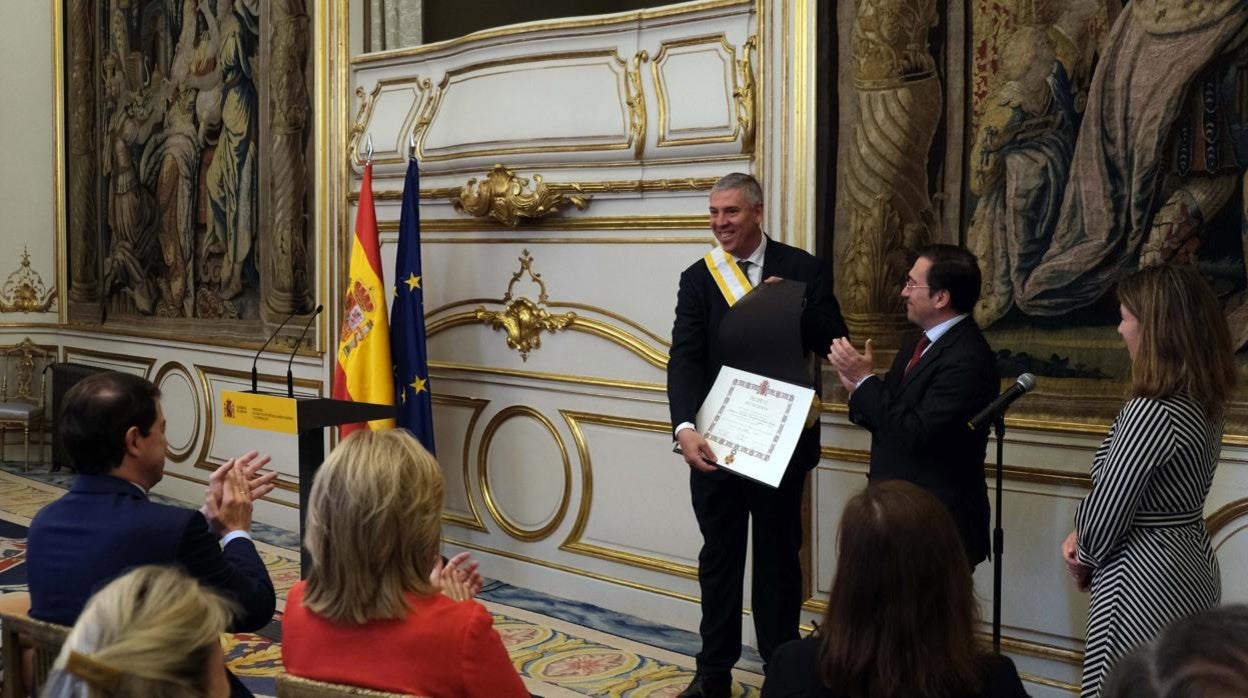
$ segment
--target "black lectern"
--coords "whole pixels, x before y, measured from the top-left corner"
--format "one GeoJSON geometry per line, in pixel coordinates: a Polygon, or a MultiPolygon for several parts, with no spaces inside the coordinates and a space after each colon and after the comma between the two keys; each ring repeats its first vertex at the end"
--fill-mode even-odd
{"type": "Polygon", "coordinates": [[[305,515],[313,477],[325,457],[324,444],[324,429],[345,424],[395,418],[395,406],[313,397],[290,397],[260,393],[229,391],[221,394],[221,415],[224,423],[282,433],[296,434],[298,439],[299,503],[299,535],[301,547],[301,575],[306,574],[309,558],[302,549],[305,515]]]}

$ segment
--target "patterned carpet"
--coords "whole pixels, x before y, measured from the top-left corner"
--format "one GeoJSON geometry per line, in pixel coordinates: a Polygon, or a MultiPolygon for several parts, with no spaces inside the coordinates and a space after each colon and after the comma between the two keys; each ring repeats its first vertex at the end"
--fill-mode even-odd
{"type": "MultiPolygon", "coordinates": [[[[695,635],[572,601],[552,597],[494,582],[480,598],[493,615],[495,626],[530,691],[546,698],[570,696],[600,696],[614,698],[671,698],[687,685],[693,674],[692,652],[697,648],[695,635]]],[[[289,548],[294,537],[287,531],[257,525],[254,533],[257,547],[268,568],[280,599],[273,623],[258,634],[234,634],[226,637],[227,664],[258,695],[274,694],[274,674],[281,669],[281,620],[286,594],[299,577],[298,552],[289,548]]],[[[0,463],[0,594],[25,592],[25,531],[32,517],[43,505],[60,496],[70,478],[41,468],[24,475],[12,464],[0,463]]],[[[737,669],[734,696],[758,696],[762,678],[759,673],[737,669]]],[[[757,669],[758,656],[748,652],[742,666],[757,669]]]]}

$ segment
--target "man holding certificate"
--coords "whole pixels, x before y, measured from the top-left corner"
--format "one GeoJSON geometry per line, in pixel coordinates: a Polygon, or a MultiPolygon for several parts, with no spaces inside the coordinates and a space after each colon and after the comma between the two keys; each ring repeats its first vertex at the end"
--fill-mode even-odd
{"type": "Polygon", "coordinates": [[[711,190],[709,206],[711,228],[720,246],[681,274],[668,368],[668,394],[675,440],[690,470],[692,503],[704,542],[699,558],[702,615],[696,677],[681,698],[730,696],[731,670],[740,657],[743,583],[748,521],[752,516],[754,541],[752,609],[759,649],[765,663],[778,645],[797,638],[802,588],[799,553],[802,542],[800,502],[806,475],[819,461],[818,420],[808,399],[819,396],[818,372],[801,371],[801,386],[791,370],[775,382],[760,374],[756,366],[784,363],[755,355],[772,351],[766,328],[752,334],[738,319],[735,330],[724,323],[731,308],[762,284],[773,307],[790,314],[801,329],[793,332],[793,354],[800,358],[802,350],[821,357],[834,339],[847,335],[828,272],[820,261],[806,252],[770,239],[762,234],[763,206],[762,189],[752,175],[736,173],[721,178],[711,190]],[[768,485],[765,475],[750,479],[724,470],[736,456],[768,465],[779,486],[768,485]],[[748,432],[754,431],[795,430],[791,458],[748,432]],[[699,421],[699,408],[735,429],[731,436],[713,436],[714,445],[703,435],[712,420],[699,421]],[[737,371],[735,377],[719,376],[726,365],[756,372],[737,371]],[[724,396],[707,399],[714,386],[724,396]]]}

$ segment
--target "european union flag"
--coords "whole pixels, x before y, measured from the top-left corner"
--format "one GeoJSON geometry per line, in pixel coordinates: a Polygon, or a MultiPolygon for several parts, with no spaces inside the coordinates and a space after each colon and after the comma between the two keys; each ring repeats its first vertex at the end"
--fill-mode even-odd
{"type": "Polygon", "coordinates": [[[420,188],[418,163],[413,157],[409,162],[404,188],[399,231],[390,331],[391,351],[395,374],[397,426],[409,430],[431,453],[435,453],[431,394],[427,365],[419,218],[419,196],[420,188]]]}

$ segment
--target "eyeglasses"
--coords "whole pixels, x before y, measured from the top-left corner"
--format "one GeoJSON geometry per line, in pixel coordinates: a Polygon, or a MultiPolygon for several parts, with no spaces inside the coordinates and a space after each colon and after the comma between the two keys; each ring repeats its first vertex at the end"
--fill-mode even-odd
{"type": "Polygon", "coordinates": [[[930,285],[922,285],[914,283],[914,281],[908,278],[904,283],[904,287],[910,290],[924,288],[930,288],[930,285]]]}

